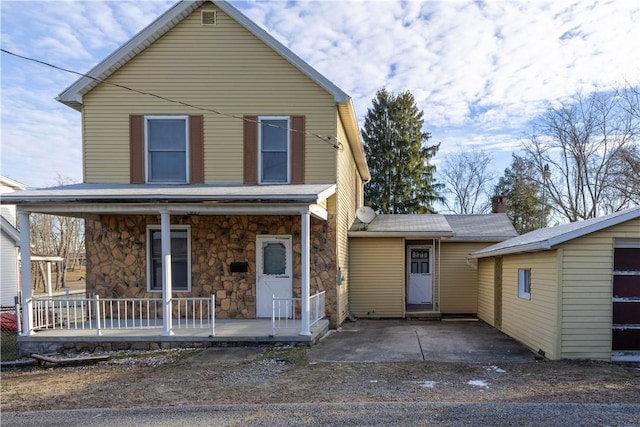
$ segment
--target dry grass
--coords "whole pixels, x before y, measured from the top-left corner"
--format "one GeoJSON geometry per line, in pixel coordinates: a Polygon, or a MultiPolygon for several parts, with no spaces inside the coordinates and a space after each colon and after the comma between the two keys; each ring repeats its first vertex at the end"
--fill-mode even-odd
{"type": "Polygon", "coordinates": [[[413,401],[430,402],[492,402],[637,403],[640,395],[640,365],[590,362],[538,362],[493,366],[453,363],[412,362],[388,363],[308,363],[305,348],[296,347],[289,349],[271,349],[251,362],[194,362],[191,358],[197,351],[152,352],[111,358],[109,361],[90,366],[55,368],[34,368],[2,372],[0,403],[3,411],[26,411],[52,409],[156,407],[162,406],[243,403],[347,402],[413,401]]]}

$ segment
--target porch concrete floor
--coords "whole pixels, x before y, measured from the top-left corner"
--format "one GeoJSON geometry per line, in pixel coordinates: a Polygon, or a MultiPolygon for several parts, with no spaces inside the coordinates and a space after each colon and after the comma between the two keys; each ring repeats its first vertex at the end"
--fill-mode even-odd
{"type": "Polygon", "coordinates": [[[162,326],[133,329],[103,329],[99,336],[95,329],[50,329],[40,330],[30,336],[18,336],[19,342],[32,342],[47,341],[51,342],[72,341],[98,342],[103,341],[115,342],[120,341],[127,342],[146,341],[177,342],[185,341],[194,342],[209,342],[223,344],[239,345],[257,343],[276,343],[284,342],[313,344],[328,332],[329,323],[328,319],[322,319],[311,327],[311,336],[300,335],[300,326],[299,321],[291,321],[286,328],[277,328],[274,336],[271,319],[220,319],[215,322],[215,335],[211,336],[211,330],[206,324],[201,328],[176,327],[178,323],[174,323],[172,336],[162,336],[163,330],[162,326]]]}

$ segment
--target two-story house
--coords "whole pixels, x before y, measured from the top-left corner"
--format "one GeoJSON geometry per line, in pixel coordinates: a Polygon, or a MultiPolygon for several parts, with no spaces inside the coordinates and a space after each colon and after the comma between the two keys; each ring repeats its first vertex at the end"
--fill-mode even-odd
{"type": "Polygon", "coordinates": [[[350,97],[225,1],[181,1],[60,94],[59,101],[82,113],[83,184],[3,194],[2,203],[17,205],[22,263],[21,285],[23,343],[39,341],[29,336],[36,330],[54,329],[59,333],[47,346],[64,338],[104,334],[125,330],[125,339],[138,340],[143,333],[128,333],[129,328],[151,328],[155,335],[169,336],[185,325],[177,340],[199,337],[203,343],[217,339],[216,318],[251,331],[266,323],[273,325],[254,336],[272,339],[278,320],[295,325],[292,338],[311,342],[325,313],[334,328],[351,315],[360,318],[476,316],[550,358],[639,359],[638,258],[640,247],[639,208],[597,219],[541,230],[519,237],[505,214],[503,197],[494,198],[494,215],[376,215],[363,207],[363,184],[370,178],[354,110],[350,97]],[[85,218],[87,299],[75,301],[31,298],[29,214],[37,212],[85,218]]]}
{"type": "MultiPolygon", "coordinates": [[[[275,297],[288,300],[284,309],[302,312],[300,335],[309,334],[310,297],[323,291],[325,312],[335,327],[347,317],[348,280],[347,233],[357,209],[363,202],[363,183],[370,179],[353,105],[349,96],[232,6],[224,1],[180,1],[60,94],[58,100],[82,113],[83,184],[22,192],[17,198],[23,240],[28,240],[29,213],[38,212],[86,218],[87,292],[105,298],[163,298],[163,311],[171,310],[170,298],[215,296],[215,317],[233,319],[272,318],[275,297]],[[298,297],[301,307],[292,307],[298,297]]],[[[28,275],[23,273],[23,295],[29,296],[28,275]]],[[[171,323],[164,318],[164,334],[171,335],[171,323]]]]}

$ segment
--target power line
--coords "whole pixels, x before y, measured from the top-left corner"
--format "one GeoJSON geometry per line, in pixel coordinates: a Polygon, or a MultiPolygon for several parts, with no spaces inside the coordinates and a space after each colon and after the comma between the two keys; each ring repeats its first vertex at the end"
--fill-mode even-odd
{"type": "MultiPolygon", "coordinates": [[[[198,106],[183,101],[177,100],[153,93],[140,90],[123,85],[106,81],[77,71],[65,68],[34,58],[29,57],[12,52],[3,48],[0,48],[2,52],[24,60],[37,63],[54,69],[88,78],[102,84],[113,86],[147,96],[153,97],[164,101],[177,104],[198,110],[210,112],[222,116],[253,123],[260,124],[259,120],[248,119],[244,117],[222,112],[216,110],[198,106]]],[[[333,148],[342,150],[342,144],[337,137],[325,136],[295,129],[282,127],[271,123],[263,123],[263,125],[283,129],[290,132],[296,132],[317,138],[323,142],[332,145],[333,148]]]]}

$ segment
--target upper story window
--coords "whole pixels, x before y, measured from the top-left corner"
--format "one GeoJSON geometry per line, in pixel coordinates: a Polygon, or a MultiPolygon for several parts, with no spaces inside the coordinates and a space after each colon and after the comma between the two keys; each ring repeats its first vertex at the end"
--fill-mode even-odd
{"type": "Polygon", "coordinates": [[[260,183],[289,183],[290,169],[289,154],[290,146],[289,117],[259,117],[259,173],[260,183]]]}
{"type": "Polygon", "coordinates": [[[189,143],[189,125],[187,116],[145,116],[146,170],[146,182],[153,183],[188,183],[189,171],[188,163],[189,155],[188,151],[189,143]]]}

